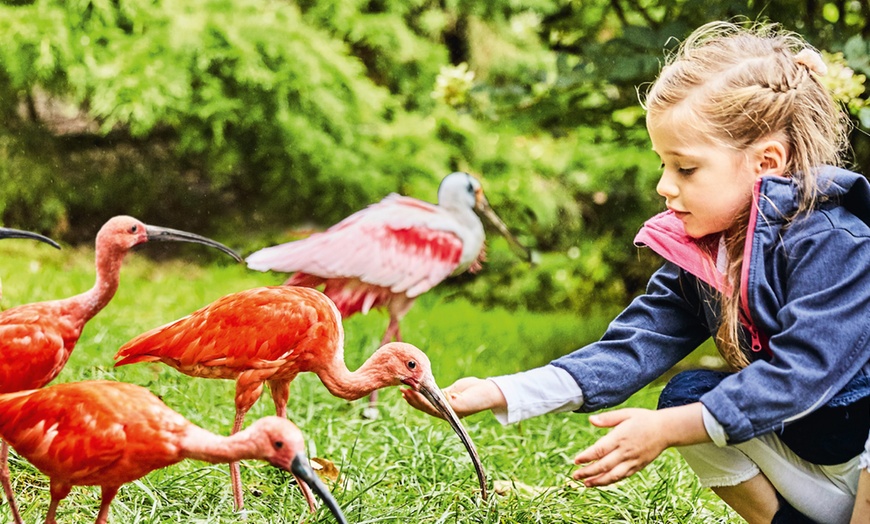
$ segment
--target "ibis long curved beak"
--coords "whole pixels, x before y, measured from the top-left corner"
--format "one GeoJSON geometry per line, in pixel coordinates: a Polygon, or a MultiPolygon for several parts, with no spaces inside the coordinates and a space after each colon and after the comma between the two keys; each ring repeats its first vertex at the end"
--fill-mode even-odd
{"type": "Polygon", "coordinates": [[[348,522],[343,514],[338,504],[329,491],[311,467],[305,454],[301,453],[297,453],[291,464],[290,472],[297,478],[297,482],[304,482],[324,503],[329,509],[333,515],[340,524],[347,524],[348,522]]]}
{"type": "Polygon", "coordinates": [[[0,238],[18,238],[22,239],[26,238],[38,240],[59,249],[62,248],[56,242],[49,238],[39,234],[27,231],[8,228],[0,228],[0,238]]]}
{"type": "Polygon", "coordinates": [[[478,191],[476,195],[476,200],[475,209],[481,213],[498,231],[500,234],[506,238],[514,253],[527,262],[532,262],[532,255],[530,251],[518,241],[518,240],[510,231],[506,225],[491,207],[482,191],[478,191]]]}
{"type": "Polygon", "coordinates": [[[214,240],[195,234],[183,231],[162,227],[150,225],[146,225],[146,228],[148,241],[171,241],[197,243],[213,247],[222,251],[234,258],[238,262],[243,262],[243,258],[237,253],[228,247],[214,240]]]}
{"type": "Polygon", "coordinates": [[[475,468],[480,486],[482,499],[487,500],[486,476],[476,449],[467,432],[452,408],[435,382],[433,377],[425,377],[420,384],[419,391],[439,412],[450,425],[454,431],[459,437],[467,450],[470,456],[475,468]]]}

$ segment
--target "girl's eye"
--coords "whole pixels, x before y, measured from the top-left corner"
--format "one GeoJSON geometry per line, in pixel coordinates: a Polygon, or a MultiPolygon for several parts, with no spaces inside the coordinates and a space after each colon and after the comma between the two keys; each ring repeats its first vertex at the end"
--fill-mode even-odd
{"type": "MultiPolygon", "coordinates": [[[[680,175],[684,176],[688,176],[692,174],[696,171],[697,167],[686,168],[688,167],[682,167],[678,165],[672,166],[680,175]]],[[[660,165],[660,169],[662,170],[666,169],[666,165],[663,161],[660,165]]]]}

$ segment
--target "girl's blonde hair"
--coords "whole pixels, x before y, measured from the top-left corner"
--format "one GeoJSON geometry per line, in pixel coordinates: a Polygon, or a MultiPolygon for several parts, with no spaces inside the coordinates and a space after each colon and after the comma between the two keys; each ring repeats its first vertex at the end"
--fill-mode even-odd
{"type": "MultiPolygon", "coordinates": [[[[781,140],[787,149],[786,175],[794,179],[799,189],[798,215],[814,207],[819,191],[816,169],[825,164],[839,165],[848,141],[848,120],[817,76],[824,74],[824,67],[817,52],[797,34],[781,30],[776,24],[749,23],[743,24],[719,21],[706,24],[694,31],[667,60],[658,78],[649,89],[643,102],[648,119],[653,119],[678,106],[695,117],[694,129],[713,142],[741,152],[762,139],[773,138],[781,140]]],[[[749,360],[739,346],[740,320],[740,279],[749,213],[748,208],[726,235],[726,247],[729,261],[727,273],[731,291],[723,294],[721,317],[716,339],[720,352],[732,367],[739,369],[748,365],[749,360]]]]}

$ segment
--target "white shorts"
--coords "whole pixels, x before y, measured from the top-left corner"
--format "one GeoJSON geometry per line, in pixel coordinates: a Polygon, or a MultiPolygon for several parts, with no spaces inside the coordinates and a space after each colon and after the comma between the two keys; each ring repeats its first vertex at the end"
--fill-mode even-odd
{"type": "Polygon", "coordinates": [[[870,439],[864,453],[843,464],[824,466],[807,462],[796,455],[774,434],[770,433],[739,444],[720,447],[712,443],[707,443],[677,448],[705,487],[718,487],[733,486],[751,479],[759,473],[764,473],[780,495],[799,511],[815,521],[826,523],[848,523],[851,517],[861,467],[870,468],[870,439]]]}
{"type": "Polygon", "coordinates": [[[870,439],[869,437],[865,445],[865,450],[860,456],[860,469],[870,470],[870,439]]]}

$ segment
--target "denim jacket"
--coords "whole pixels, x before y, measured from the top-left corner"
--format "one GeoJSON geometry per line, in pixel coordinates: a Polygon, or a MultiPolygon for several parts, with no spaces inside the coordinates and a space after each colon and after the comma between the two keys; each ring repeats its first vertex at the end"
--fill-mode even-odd
{"type": "MultiPolygon", "coordinates": [[[[753,362],[701,397],[701,402],[723,427],[731,443],[741,442],[780,428],[823,405],[843,406],[870,395],[870,185],[863,176],[828,165],[819,175],[822,193],[814,210],[790,221],[797,208],[797,187],[789,177],[762,177],[755,186],[756,198],[745,248],[742,297],[745,327],[741,344],[753,362]]],[[[653,275],[644,294],[636,298],[610,325],[601,340],[551,362],[570,373],[582,389],[585,401],[581,411],[593,411],[619,404],[680,361],[717,330],[720,305],[718,290],[728,285],[710,260],[711,247],[686,237],[681,222],[666,212],[646,222],[635,242],[649,246],[666,259],[665,265],[653,275]]]]}

